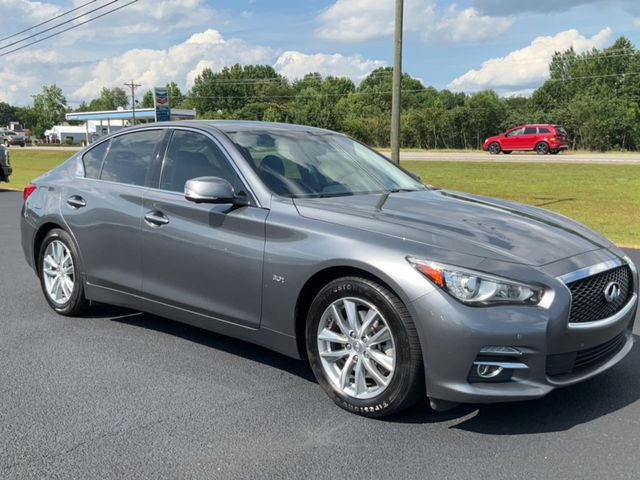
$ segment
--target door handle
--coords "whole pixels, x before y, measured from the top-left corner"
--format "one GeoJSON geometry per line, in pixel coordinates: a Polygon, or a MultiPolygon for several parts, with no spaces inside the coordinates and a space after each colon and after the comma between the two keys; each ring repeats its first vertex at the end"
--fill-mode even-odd
{"type": "Polygon", "coordinates": [[[153,227],[156,227],[168,224],[169,222],[169,218],[165,216],[162,212],[156,211],[152,211],[145,214],[144,219],[146,223],[153,227]]]}
{"type": "Polygon", "coordinates": [[[86,206],[87,204],[86,202],[81,196],[77,195],[73,195],[67,199],[67,204],[73,208],[76,209],[82,208],[86,206]]]}

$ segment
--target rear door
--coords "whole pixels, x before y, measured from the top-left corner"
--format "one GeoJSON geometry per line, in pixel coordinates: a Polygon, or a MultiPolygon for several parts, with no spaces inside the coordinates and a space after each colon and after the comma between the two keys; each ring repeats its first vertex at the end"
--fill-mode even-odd
{"type": "Polygon", "coordinates": [[[263,260],[265,237],[265,226],[268,210],[252,206],[234,208],[230,205],[197,204],[184,199],[184,187],[187,180],[202,176],[215,176],[228,180],[237,192],[248,191],[236,170],[218,143],[202,132],[185,129],[174,129],[164,160],[159,188],[149,190],[144,197],[143,217],[150,219],[143,221],[144,247],[142,252],[143,264],[143,290],[145,297],[220,320],[251,327],[259,326],[261,313],[263,260]]]}
{"type": "Polygon", "coordinates": [[[153,129],[123,134],[101,143],[84,154],[85,177],[74,179],[62,194],[61,205],[62,214],[78,243],[87,281],[92,284],[138,294],[141,290],[141,251],[142,247],[141,228],[143,194],[149,184],[155,184],[153,165],[161,151],[166,129],[153,129]]]}
{"type": "Polygon", "coordinates": [[[525,127],[523,133],[519,138],[518,148],[525,150],[533,150],[538,140],[538,134],[537,127],[525,127]]]}

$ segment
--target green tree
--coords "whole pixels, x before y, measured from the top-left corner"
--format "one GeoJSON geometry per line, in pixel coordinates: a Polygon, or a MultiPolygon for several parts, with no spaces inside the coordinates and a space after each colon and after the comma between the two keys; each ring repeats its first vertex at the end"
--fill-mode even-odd
{"type": "Polygon", "coordinates": [[[119,87],[110,88],[104,87],[101,91],[100,95],[98,98],[91,100],[89,107],[89,111],[117,110],[119,107],[126,108],[129,104],[129,99],[125,90],[119,87]]]}
{"type": "Polygon", "coordinates": [[[4,102],[0,102],[0,127],[8,126],[9,122],[16,120],[16,108],[4,102]]]}
{"type": "Polygon", "coordinates": [[[56,84],[49,86],[44,86],[41,93],[33,96],[33,111],[36,117],[35,124],[31,127],[35,136],[40,137],[44,136],[44,131],[57,124],[62,123],[65,119],[65,115],[67,111],[66,99],[62,91],[56,84]]]}

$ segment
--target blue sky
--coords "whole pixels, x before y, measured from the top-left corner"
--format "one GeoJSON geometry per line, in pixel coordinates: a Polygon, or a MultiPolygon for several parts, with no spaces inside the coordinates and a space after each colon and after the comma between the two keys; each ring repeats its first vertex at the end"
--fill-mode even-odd
{"type": "MultiPolygon", "coordinates": [[[[116,86],[133,77],[147,89],[173,79],[186,90],[201,69],[207,67],[216,70],[233,63],[268,63],[289,78],[296,78],[309,71],[348,76],[357,82],[375,67],[392,64],[393,0],[139,0],[136,4],[88,25],[26,49],[0,58],[0,100],[26,105],[43,84],[58,82],[72,104],[97,96],[101,86],[116,86]]],[[[519,2],[512,0],[468,0],[453,2],[438,0],[406,0],[404,69],[428,85],[470,92],[493,87],[503,95],[528,94],[545,80],[547,62],[553,52],[573,46],[578,51],[607,47],[623,34],[640,47],[640,0],[538,0],[534,2],[519,2]]],[[[55,1],[0,0],[0,8],[11,21],[4,22],[0,37],[13,33],[88,1],[84,0],[55,1]]],[[[110,0],[97,0],[90,8],[104,4],[110,0]]]]}

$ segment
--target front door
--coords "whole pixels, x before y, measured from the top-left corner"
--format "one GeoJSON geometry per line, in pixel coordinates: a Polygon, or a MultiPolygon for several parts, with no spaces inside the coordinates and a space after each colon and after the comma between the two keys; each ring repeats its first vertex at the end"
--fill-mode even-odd
{"type": "Polygon", "coordinates": [[[150,189],[145,195],[143,203],[143,220],[142,229],[144,236],[142,252],[143,266],[143,291],[145,296],[154,300],[208,316],[218,320],[254,327],[259,327],[262,295],[262,277],[266,219],[268,210],[250,206],[234,208],[230,205],[196,204],[185,199],[183,193],[186,180],[203,176],[213,176],[227,179],[237,192],[244,190],[243,183],[224,153],[213,140],[199,132],[177,129],[172,134],[163,165],[159,189],[150,189]]]}
{"type": "Polygon", "coordinates": [[[520,139],[524,132],[524,128],[516,128],[506,133],[505,137],[502,141],[502,150],[516,150],[520,148],[520,139]]]}

